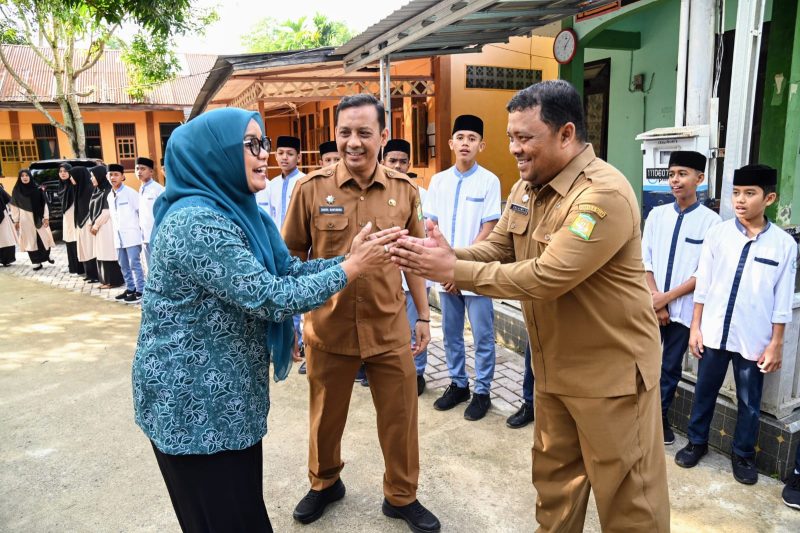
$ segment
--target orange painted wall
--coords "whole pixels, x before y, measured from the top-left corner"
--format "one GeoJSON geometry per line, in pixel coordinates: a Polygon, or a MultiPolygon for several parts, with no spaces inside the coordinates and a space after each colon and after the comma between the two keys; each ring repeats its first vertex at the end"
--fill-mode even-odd
{"type": "Polygon", "coordinates": [[[466,89],[466,65],[487,65],[499,67],[522,68],[542,70],[542,80],[554,79],[558,78],[558,65],[552,56],[553,39],[548,37],[534,37],[530,38],[514,37],[508,43],[484,46],[483,51],[477,54],[459,54],[451,56],[451,122],[460,114],[475,114],[484,120],[484,139],[487,147],[478,157],[479,164],[492,171],[500,178],[503,198],[507,196],[511,188],[519,177],[515,161],[509,153],[506,133],[507,121],[506,105],[516,92],[511,90],[487,89],[466,89]]]}
{"type": "MultiPolygon", "coordinates": [[[[138,155],[152,158],[156,164],[156,178],[160,181],[164,181],[160,169],[160,161],[163,155],[160,145],[159,123],[184,123],[183,111],[153,111],[153,147],[148,142],[146,111],[86,110],[82,110],[84,123],[100,123],[101,143],[104,163],[117,163],[114,129],[114,123],[135,123],[138,155]]],[[[19,139],[33,139],[33,124],[48,123],[47,119],[37,111],[19,110],[18,115],[19,139]]],[[[12,138],[12,130],[9,117],[9,111],[0,110],[0,140],[12,138]]],[[[74,157],[68,138],[62,131],[56,130],[61,157],[74,157]]],[[[133,172],[127,172],[126,177],[126,184],[137,189],[141,185],[133,172]]],[[[16,176],[7,176],[0,179],[8,191],[16,181],[16,176]]],[[[51,111],[56,120],[61,120],[60,111],[51,111]]]]}

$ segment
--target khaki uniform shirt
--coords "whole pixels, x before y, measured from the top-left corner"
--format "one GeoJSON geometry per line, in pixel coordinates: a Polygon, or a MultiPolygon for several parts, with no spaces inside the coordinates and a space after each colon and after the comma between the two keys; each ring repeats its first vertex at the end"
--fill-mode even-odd
{"type": "Polygon", "coordinates": [[[526,326],[530,336],[533,367],[537,389],[542,392],[579,397],[609,397],[636,394],[638,372],[648,390],[659,383],[661,353],[658,327],[642,264],[639,208],[632,188],[620,171],[596,157],[590,144],[551,181],[538,189],[521,180],[512,188],[504,214],[486,241],[456,251],[455,281],[457,287],[492,297],[522,300],[526,326]]]}
{"type": "MultiPolygon", "coordinates": [[[[296,255],[309,254],[309,258],[331,258],[349,253],[352,240],[367,222],[372,222],[374,232],[396,226],[408,229],[411,236],[424,237],[421,207],[417,187],[407,176],[378,165],[371,184],[362,190],[342,162],[319,170],[300,179],[295,186],[283,226],[283,236],[289,250],[296,255]]],[[[380,269],[364,273],[319,308],[307,314],[303,341],[316,348],[331,353],[368,357],[410,344],[410,330],[406,315],[405,298],[399,269],[392,263],[380,269]]]]}

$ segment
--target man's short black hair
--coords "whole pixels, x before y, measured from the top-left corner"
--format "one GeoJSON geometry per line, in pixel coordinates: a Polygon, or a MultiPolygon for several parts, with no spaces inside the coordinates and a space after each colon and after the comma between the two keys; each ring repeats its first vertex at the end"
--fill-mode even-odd
{"type": "Polygon", "coordinates": [[[516,93],[509,102],[506,108],[509,113],[517,111],[524,111],[538,106],[540,110],[540,116],[543,122],[554,132],[569,122],[574,123],[577,139],[582,142],[587,142],[587,133],[584,115],[582,98],[573,85],[563,80],[547,80],[532,85],[516,93]]]}
{"type": "Polygon", "coordinates": [[[385,108],[382,102],[372,95],[367,93],[353,95],[344,97],[338,105],[335,117],[335,124],[338,124],[338,117],[340,112],[345,109],[370,105],[375,107],[378,116],[378,120],[381,133],[386,127],[386,123],[385,108]]]}

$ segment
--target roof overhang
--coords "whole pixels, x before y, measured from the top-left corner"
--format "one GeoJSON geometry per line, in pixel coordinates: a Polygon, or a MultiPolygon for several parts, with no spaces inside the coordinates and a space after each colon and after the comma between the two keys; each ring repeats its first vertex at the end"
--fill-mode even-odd
{"type": "Polygon", "coordinates": [[[593,6],[610,0],[413,0],[334,51],[334,55],[343,56],[344,72],[351,72],[375,62],[388,55],[394,60],[413,57],[480,52],[484,44],[507,42],[510,37],[529,35],[537,28],[590,9],[593,6]]]}

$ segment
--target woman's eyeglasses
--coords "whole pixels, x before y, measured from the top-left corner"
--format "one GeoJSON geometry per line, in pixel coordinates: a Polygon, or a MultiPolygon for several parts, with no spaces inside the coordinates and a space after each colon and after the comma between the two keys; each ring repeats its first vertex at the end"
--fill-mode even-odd
{"type": "Polygon", "coordinates": [[[260,155],[261,148],[269,153],[271,149],[271,142],[269,137],[265,136],[260,139],[255,137],[252,137],[244,141],[243,140],[243,145],[248,147],[253,155],[257,157],[260,155]]]}

